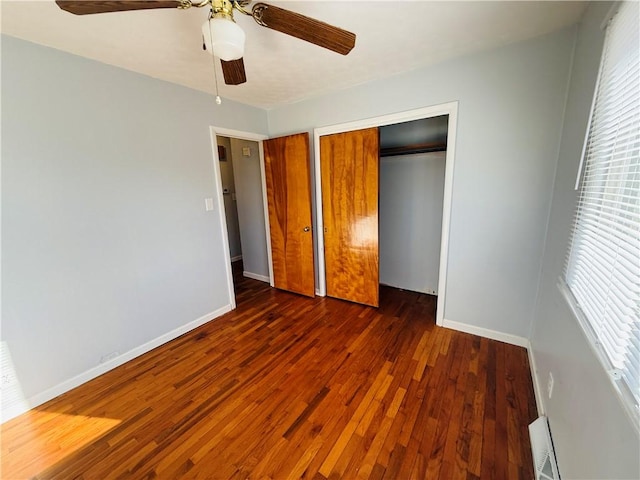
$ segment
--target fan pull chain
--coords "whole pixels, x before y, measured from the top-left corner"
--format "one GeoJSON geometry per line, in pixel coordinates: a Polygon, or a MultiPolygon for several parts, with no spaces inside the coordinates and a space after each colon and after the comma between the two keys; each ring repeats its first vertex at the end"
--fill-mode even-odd
{"type": "MultiPolygon", "coordinates": [[[[212,50],[211,54],[213,71],[214,71],[215,93],[216,94],[215,101],[218,106],[223,102],[219,95],[218,86],[217,73],[215,65],[215,57],[212,50]]],[[[208,22],[209,28],[210,44],[212,47],[213,43],[211,25],[210,21],[208,22]]],[[[212,12],[210,12],[209,19],[210,20],[212,16],[212,12]]]]}

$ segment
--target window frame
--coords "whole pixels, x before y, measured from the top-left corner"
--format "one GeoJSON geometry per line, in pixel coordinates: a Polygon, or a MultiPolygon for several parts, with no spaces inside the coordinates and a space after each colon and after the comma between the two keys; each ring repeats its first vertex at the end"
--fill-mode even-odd
{"type": "MultiPolygon", "coordinates": [[[[576,219],[584,181],[589,143],[591,137],[594,112],[600,91],[600,87],[603,71],[604,60],[607,52],[607,35],[605,35],[599,66],[598,75],[593,94],[591,107],[583,145],[581,157],[574,188],[577,192],[576,203],[570,225],[572,229],[566,244],[565,265],[557,283],[557,287],[564,298],[583,333],[588,343],[611,382],[618,397],[637,432],[640,432],[640,403],[629,384],[621,377],[620,372],[610,359],[609,354],[604,348],[592,323],[580,306],[567,281],[569,266],[574,260],[572,256],[572,251],[574,236],[573,229],[577,226],[576,219]]],[[[606,30],[624,2],[615,2],[602,24],[602,29],[606,30]]]]}

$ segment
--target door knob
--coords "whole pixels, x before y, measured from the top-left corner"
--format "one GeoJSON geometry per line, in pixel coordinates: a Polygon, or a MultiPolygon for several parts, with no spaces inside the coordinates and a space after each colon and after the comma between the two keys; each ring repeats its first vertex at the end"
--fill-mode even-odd
{"type": "Polygon", "coordinates": [[[310,227],[309,226],[305,226],[303,229],[303,232],[308,232],[310,231],[310,227]]]}

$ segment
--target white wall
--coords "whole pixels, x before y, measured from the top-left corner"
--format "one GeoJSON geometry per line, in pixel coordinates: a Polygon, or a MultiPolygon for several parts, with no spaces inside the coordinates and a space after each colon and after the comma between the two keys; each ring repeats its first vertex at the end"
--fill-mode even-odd
{"type": "Polygon", "coordinates": [[[258,143],[254,141],[231,138],[231,153],[236,189],[238,214],[243,257],[244,272],[254,278],[269,281],[269,268],[265,224],[262,183],[258,143]],[[243,156],[243,148],[250,148],[250,156],[243,156]]]}
{"type": "Polygon", "coordinates": [[[640,440],[615,393],[607,375],[588,344],[577,322],[557,287],[557,283],[562,273],[577,198],[574,187],[596,81],[604,36],[600,26],[612,3],[594,3],[589,6],[578,33],[554,188],[536,314],[531,339],[539,383],[545,388],[549,372],[553,373],[555,383],[552,398],[543,397],[545,412],[549,418],[562,479],[640,479],[640,440]]]}
{"type": "Polygon", "coordinates": [[[455,60],[268,111],[269,131],[272,136],[280,135],[453,101],[459,101],[456,154],[453,189],[445,319],[522,337],[527,337],[532,322],[554,174],[575,29],[571,28],[553,34],[455,60]]]}
{"type": "Polygon", "coordinates": [[[230,139],[227,137],[217,136],[217,145],[225,148],[226,156],[226,160],[219,163],[220,167],[221,181],[223,191],[228,192],[223,194],[224,202],[230,253],[231,258],[237,257],[242,255],[239,223],[236,201],[236,191],[235,187],[233,166],[230,139]]]}
{"type": "Polygon", "coordinates": [[[218,107],[209,95],[9,37],[2,36],[2,338],[10,350],[23,393],[37,404],[114,365],[99,366],[100,358],[117,351],[121,360],[156,341],[209,319],[229,306],[222,233],[216,211],[205,212],[205,197],[217,198],[213,178],[214,173],[209,124],[266,134],[266,113],[228,100],[218,107]]]}
{"type": "Polygon", "coordinates": [[[434,294],[438,292],[438,284],[445,168],[445,152],[433,152],[380,158],[379,229],[380,283],[412,291],[434,294]]]}

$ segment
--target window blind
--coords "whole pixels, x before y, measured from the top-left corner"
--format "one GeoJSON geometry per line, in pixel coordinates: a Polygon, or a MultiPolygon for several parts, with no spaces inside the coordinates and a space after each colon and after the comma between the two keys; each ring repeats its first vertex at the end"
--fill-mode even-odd
{"type": "Polygon", "coordinates": [[[579,197],[565,270],[566,283],[578,306],[584,326],[595,340],[596,348],[604,352],[605,363],[624,396],[632,406],[637,419],[640,400],[640,106],[639,3],[624,1],[607,26],[604,48],[579,178],[579,197]]]}

